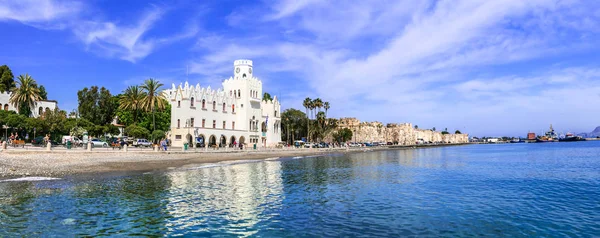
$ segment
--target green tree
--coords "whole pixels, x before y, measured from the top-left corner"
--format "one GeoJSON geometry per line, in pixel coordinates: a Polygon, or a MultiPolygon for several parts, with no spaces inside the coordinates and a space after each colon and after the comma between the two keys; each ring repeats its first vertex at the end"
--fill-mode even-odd
{"type": "Polygon", "coordinates": [[[98,118],[98,112],[97,103],[99,99],[98,86],[93,86],[89,88],[86,87],[78,91],[77,96],[78,94],[78,110],[80,117],[87,120],[91,122],[95,122],[98,118]]]}
{"type": "Polygon", "coordinates": [[[166,135],[164,131],[160,130],[156,130],[152,132],[153,143],[155,143],[155,144],[162,139],[166,137],[166,135]]]}
{"type": "Polygon", "coordinates": [[[125,132],[126,134],[135,138],[144,138],[148,137],[150,133],[148,129],[135,125],[131,125],[125,128],[125,132]]]}
{"type": "Polygon", "coordinates": [[[37,88],[39,89],[39,93],[41,100],[48,100],[47,93],[47,92],[44,86],[42,85],[41,85],[37,88]]]}
{"type": "MultiPolygon", "coordinates": [[[[313,109],[318,109],[319,112],[320,110],[323,106],[323,101],[319,98],[318,98],[313,101],[313,109]]],[[[315,110],[315,115],[316,117],[317,113],[315,110]]]]}
{"type": "Polygon", "coordinates": [[[288,132],[292,142],[298,138],[307,136],[306,130],[307,128],[305,124],[306,122],[306,114],[302,111],[295,109],[291,108],[285,110],[281,115],[282,127],[282,131],[285,133],[282,133],[282,141],[287,141],[288,132]]]}
{"type": "Polygon", "coordinates": [[[327,116],[327,113],[330,108],[330,104],[329,102],[325,102],[323,103],[323,107],[325,110],[325,116],[327,116]]]}
{"type": "Polygon", "coordinates": [[[14,75],[13,75],[11,70],[10,69],[7,65],[3,65],[1,66],[0,67],[0,92],[11,92],[16,86],[14,79],[14,75]]]}
{"type": "Polygon", "coordinates": [[[9,102],[16,108],[20,108],[19,113],[26,116],[30,116],[32,108],[35,108],[36,102],[40,100],[39,90],[37,86],[36,82],[30,75],[26,74],[18,76],[17,87],[13,89],[12,93],[10,97],[9,102]]]}
{"type": "Polygon", "coordinates": [[[310,132],[310,123],[309,112],[309,108],[311,111],[312,107],[312,100],[308,97],[303,101],[303,105],[305,108],[306,112],[307,124],[306,122],[307,128],[307,141],[308,143],[310,132]]]}
{"type": "Polygon", "coordinates": [[[119,98],[119,109],[122,111],[130,111],[133,118],[132,123],[137,123],[138,116],[139,112],[142,108],[142,101],[146,96],[146,95],[139,86],[130,86],[124,90],[123,94],[119,98]]]}
{"type": "Polygon", "coordinates": [[[111,124],[115,116],[116,111],[119,105],[117,100],[113,98],[109,90],[103,87],[100,90],[98,105],[98,110],[99,122],[98,124],[102,125],[111,124]]]}
{"type": "Polygon", "coordinates": [[[265,92],[263,95],[263,99],[262,100],[267,102],[268,101],[272,101],[273,99],[269,93],[265,92]]]}
{"type": "Polygon", "coordinates": [[[79,91],[78,92],[78,110],[81,117],[97,125],[105,125],[111,123],[115,115],[118,104],[113,98],[109,90],[103,87],[99,89],[98,86],[92,86],[88,89],[87,87],[79,91]]]}
{"type": "Polygon", "coordinates": [[[146,95],[142,101],[142,108],[146,111],[152,113],[153,119],[153,130],[156,130],[155,118],[154,114],[156,110],[163,110],[168,103],[164,97],[160,88],[164,85],[157,80],[151,78],[147,79],[141,87],[145,92],[146,95]]]}
{"type": "Polygon", "coordinates": [[[352,130],[351,130],[347,128],[342,128],[342,129],[334,133],[333,136],[334,140],[340,143],[343,143],[351,140],[353,135],[352,130]]]}

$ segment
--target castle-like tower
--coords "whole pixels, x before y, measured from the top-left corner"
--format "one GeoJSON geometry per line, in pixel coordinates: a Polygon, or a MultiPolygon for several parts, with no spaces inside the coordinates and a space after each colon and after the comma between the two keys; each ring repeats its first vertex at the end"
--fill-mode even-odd
{"type": "Polygon", "coordinates": [[[267,101],[262,99],[263,94],[262,83],[259,79],[253,76],[253,64],[251,60],[242,59],[234,61],[233,76],[223,81],[222,88],[214,90],[209,87],[204,88],[197,84],[193,86],[186,82],[177,87],[173,84],[171,89],[163,91],[171,105],[171,129],[169,136],[175,146],[182,146],[185,142],[192,146],[207,147],[230,147],[237,146],[241,143],[247,146],[268,147],[274,146],[281,141],[281,122],[280,113],[281,107],[277,97],[267,101]]]}

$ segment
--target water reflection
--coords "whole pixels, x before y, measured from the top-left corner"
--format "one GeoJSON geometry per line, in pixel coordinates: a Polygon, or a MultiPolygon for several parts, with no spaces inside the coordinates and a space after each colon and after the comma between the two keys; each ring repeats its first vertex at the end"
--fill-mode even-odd
{"type": "Polygon", "coordinates": [[[265,162],[250,163],[175,172],[171,172],[167,174],[173,183],[169,190],[168,210],[173,218],[169,220],[167,225],[170,234],[180,234],[192,231],[199,235],[204,233],[208,234],[217,230],[226,233],[245,236],[254,234],[257,230],[256,226],[261,221],[268,220],[277,214],[270,211],[280,209],[282,200],[284,199],[281,175],[281,161],[269,161],[265,162]]]}

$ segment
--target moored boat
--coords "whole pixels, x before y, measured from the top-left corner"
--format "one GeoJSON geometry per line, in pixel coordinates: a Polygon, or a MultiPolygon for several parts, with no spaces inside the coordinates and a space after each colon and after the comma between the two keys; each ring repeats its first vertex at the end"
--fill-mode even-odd
{"type": "Polygon", "coordinates": [[[561,142],[572,142],[581,141],[585,141],[585,139],[580,136],[576,136],[570,133],[567,133],[565,137],[558,140],[561,142]]]}

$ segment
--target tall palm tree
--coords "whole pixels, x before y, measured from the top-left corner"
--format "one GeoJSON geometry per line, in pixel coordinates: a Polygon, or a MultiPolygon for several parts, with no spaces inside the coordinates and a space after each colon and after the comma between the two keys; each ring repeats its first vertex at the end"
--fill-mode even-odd
{"type": "Polygon", "coordinates": [[[17,80],[17,87],[13,89],[12,93],[10,97],[9,101],[13,106],[19,110],[25,109],[31,114],[32,108],[35,108],[37,101],[41,100],[40,93],[35,80],[30,76],[30,75],[27,74],[18,76],[17,80]]]}
{"type": "MultiPolygon", "coordinates": [[[[323,106],[323,101],[319,98],[318,98],[313,101],[314,105],[314,107],[319,109],[320,112],[320,110],[323,106]]],[[[316,117],[316,114],[315,115],[316,117]]]]}
{"type": "Polygon", "coordinates": [[[167,102],[162,93],[159,89],[164,85],[157,80],[150,78],[145,81],[140,87],[145,91],[145,96],[142,101],[142,109],[149,112],[152,112],[153,120],[153,130],[156,130],[155,125],[155,113],[156,109],[163,110],[166,106],[167,102]]]}
{"type": "Polygon", "coordinates": [[[304,106],[306,110],[307,122],[307,143],[310,137],[310,126],[309,109],[311,108],[311,104],[312,100],[308,97],[303,101],[303,106],[304,106]]]}
{"type": "Polygon", "coordinates": [[[325,102],[324,101],[323,106],[325,110],[325,115],[327,118],[327,113],[330,108],[330,104],[329,102],[325,102]]]}
{"type": "Polygon", "coordinates": [[[124,110],[128,110],[133,111],[134,121],[132,122],[136,123],[137,121],[138,112],[142,109],[142,102],[146,96],[146,95],[139,86],[130,86],[124,90],[123,94],[119,97],[119,109],[124,110]]]}

